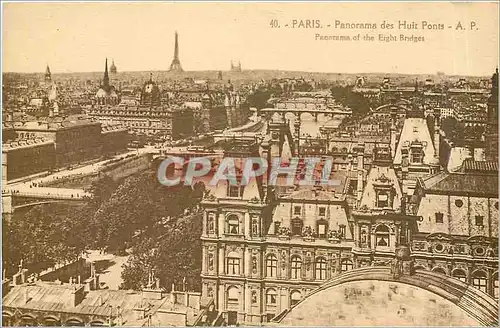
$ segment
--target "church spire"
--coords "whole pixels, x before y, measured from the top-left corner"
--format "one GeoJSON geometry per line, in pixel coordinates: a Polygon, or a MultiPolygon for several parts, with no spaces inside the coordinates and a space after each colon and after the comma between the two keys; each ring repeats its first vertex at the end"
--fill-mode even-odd
{"type": "Polygon", "coordinates": [[[45,80],[47,81],[51,81],[51,72],[49,67],[47,64],[45,74],[45,80]]]}
{"type": "Polygon", "coordinates": [[[106,57],[105,64],[105,69],[103,81],[103,86],[107,88],[108,86],[109,88],[109,81],[108,66],[107,59],[106,57]]]}

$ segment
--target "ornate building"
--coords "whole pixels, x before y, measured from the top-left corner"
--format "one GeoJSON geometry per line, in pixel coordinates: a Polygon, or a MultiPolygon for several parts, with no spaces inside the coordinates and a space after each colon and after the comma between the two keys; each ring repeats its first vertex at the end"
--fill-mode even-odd
{"type": "MultiPolygon", "coordinates": [[[[202,243],[203,247],[202,280],[202,295],[214,298],[216,308],[221,312],[228,324],[245,323],[252,324],[278,320],[327,280],[335,280],[347,271],[370,266],[393,267],[399,252],[404,252],[405,262],[403,270],[432,270],[442,281],[447,276],[465,281],[486,299],[498,297],[498,245],[496,241],[498,226],[498,209],[497,166],[487,162],[464,165],[462,172],[453,173],[441,172],[438,157],[439,138],[431,134],[424,118],[413,114],[405,118],[400,136],[393,128],[394,140],[370,144],[370,157],[362,144],[342,148],[344,158],[351,154],[351,159],[344,164],[347,174],[344,178],[338,165],[330,174],[343,179],[340,187],[331,189],[299,186],[279,188],[270,188],[267,178],[258,179],[243,187],[219,183],[202,203],[204,209],[202,243]],[[390,143],[397,147],[393,153],[390,143]]],[[[283,156],[285,137],[288,124],[270,124],[266,136],[256,149],[240,156],[283,156]]],[[[301,154],[320,156],[334,154],[332,146],[337,144],[334,138],[330,147],[307,145],[301,145],[301,154]]]]}
{"type": "Polygon", "coordinates": [[[103,79],[100,87],[96,94],[96,101],[98,105],[116,105],[120,102],[120,98],[115,89],[115,87],[110,84],[110,80],[109,78],[107,58],[106,57],[105,66],[105,70],[103,79]]]}

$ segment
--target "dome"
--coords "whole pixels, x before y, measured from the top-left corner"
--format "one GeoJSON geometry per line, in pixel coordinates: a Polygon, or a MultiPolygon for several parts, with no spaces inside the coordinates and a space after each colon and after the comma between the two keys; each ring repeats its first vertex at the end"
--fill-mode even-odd
{"type": "Polygon", "coordinates": [[[107,92],[102,88],[101,88],[97,91],[96,96],[96,97],[101,98],[103,98],[107,96],[107,92]]]}

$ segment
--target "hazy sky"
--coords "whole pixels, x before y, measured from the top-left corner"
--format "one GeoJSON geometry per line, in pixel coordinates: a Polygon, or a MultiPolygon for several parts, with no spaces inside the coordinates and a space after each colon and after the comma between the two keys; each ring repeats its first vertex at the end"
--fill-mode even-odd
{"type": "Polygon", "coordinates": [[[491,75],[498,62],[498,3],[492,3],[281,3],[67,3],[3,3],[3,72],[42,72],[48,63],[54,72],[102,71],[105,57],[113,58],[119,70],[125,71],[144,70],[168,70],[173,54],[175,29],[179,32],[180,59],[184,70],[228,70],[231,60],[240,60],[244,69],[272,69],[354,73],[358,72],[431,73],[442,71],[448,74],[491,75]],[[332,24],[336,21],[377,23],[378,27],[385,20],[397,24],[398,20],[415,21],[420,25],[423,20],[454,27],[435,31],[422,30],[406,31],[406,35],[424,36],[425,42],[418,43],[366,41],[315,41],[315,34],[328,35],[353,35],[369,33],[377,39],[380,33],[399,37],[401,30],[345,30],[326,28],[326,24],[332,24]],[[320,19],[324,29],[312,29],[284,28],[294,20],[320,19]],[[271,19],[277,19],[281,28],[270,28],[271,19]],[[470,31],[470,20],[476,21],[478,30],[470,31]],[[454,28],[459,20],[467,30],[462,31],[454,28]]]}

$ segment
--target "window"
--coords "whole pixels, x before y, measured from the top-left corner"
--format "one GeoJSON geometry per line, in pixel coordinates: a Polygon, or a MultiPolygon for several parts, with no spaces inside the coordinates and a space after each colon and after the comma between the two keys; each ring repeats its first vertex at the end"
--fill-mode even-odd
{"type": "Polygon", "coordinates": [[[475,218],[475,225],[478,226],[482,226],[480,227],[484,226],[484,217],[479,215],[476,215],[475,218]]]}
{"type": "Polygon", "coordinates": [[[227,260],[227,274],[234,275],[238,275],[240,272],[240,259],[236,257],[228,257],[227,260]]]}
{"type": "Polygon", "coordinates": [[[463,206],[463,201],[459,199],[455,200],[455,205],[460,208],[461,207],[463,206]]]}
{"type": "Polygon", "coordinates": [[[435,219],[436,223],[443,223],[443,217],[444,217],[443,213],[435,213],[435,219]]]}
{"type": "Polygon", "coordinates": [[[341,272],[345,272],[351,270],[353,268],[353,264],[351,260],[347,259],[343,259],[342,261],[341,259],[341,272]]]}
{"type": "Polygon", "coordinates": [[[474,273],[472,277],[472,285],[482,291],[486,293],[487,289],[487,277],[485,272],[481,271],[478,271],[474,273]]]}
{"type": "Polygon", "coordinates": [[[302,210],[301,206],[294,206],[294,215],[301,215],[301,210],[302,210]]]}
{"type": "Polygon", "coordinates": [[[496,271],[493,276],[493,295],[495,299],[497,299],[499,298],[498,293],[498,274],[496,271]]]}
{"type": "Polygon", "coordinates": [[[463,282],[467,282],[467,278],[465,272],[461,269],[456,269],[452,272],[452,276],[459,280],[463,282]]]}
{"type": "Polygon", "coordinates": [[[267,257],[266,262],[266,276],[269,277],[276,277],[277,273],[277,259],[275,255],[273,254],[271,254],[267,257]]]}
{"type": "Polygon", "coordinates": [[[229,215],[228,218],[227,223],[228,221],[228,233],[231,234],[239,234],[239,218],[235,215],[229,215]]]}
{"type": "Polygon", "coordinates": [[[423,162],[423,150],[419,148],[412,148],[411,151],[411,159],[410,157],[411,163],[420,164],[423,162]]]}
{"type": "Polygon", "coordinates": [[[294,218],[291,223],[292,225],[292,230],[291,228],[292,235],[301,235],[302,233],[302,228],[303,224],[302,220],[298,218],[294,218]]]}
{"type": "Polygon", "coordinates": [[[327,222],[323,220],[317,223],[317,229],[318,237],[321,238],[325,238],[327,234],[327,222]]]}
{"type": "Polygon", "coordinates": [[[293,306],[299,302],[300,302],[301,298],[301,293],[298,291],[292,291],[290,297],[290,305],[293,306]]]}
{"type": "Polygon", "coordinates": [[[300,257],[295,255],[291,257],[291,278],[294,279],[300,279],[301,277],[301,272],[302,262],[300,257]]]}
{"type": "Polygon", "coordinates": [[[384,208],[389,206],[389,201],[388,192],[384,191],[383,192],[379,192],[377,195],[377,207],[380,208],[384,208]]]}
{"type": "Polygon", "coordinates": [[[315,278],[318,280],[325,280],[326,278],[327,264],[325,259],[321,257],[320,257],[316,259],[315,268],[315,278]]]}
{"type": "Polygon", "coordinates": [[[319,210],[319,216],[320,216],[324,217],[326,214],[326,208],[324,207],[320,207],[319,210]]]}
{"type": "Polygon", "coordinates": [[[380,225],[376,228],[375,232],[376,238],[376,246],[385,247],[386,247],[390,246],[389,233],[389,228],[385,225],[380,225]]]}
{"type": "Polygon", "coordinates": [[[271,288],[272,289],[268,289],[266,293],[266,304],[269,305],[276,305],[277,299],[277,294],[276,290],[271,288]]]}
{"type": "Polygon", "coordinates": [[[244,187],[242,186],[231,186],[231,184],[228,188],[228,196],[231,197],[242,197],[243,195],[244,187]]]}
{"type": "Polygon", "coordinates": [[[227,292],[228,302],[231,303],[238,303],[239,297],[239,292],[237,287],[231,286],[233,287],[229,287],[227,292]]]}
{"type": "Polygon", "coordinates": [[[339,231],[340,237],[341,239],[345,239],[346,235],[346,226],[342,224],[340,225],[339,226],[339,231]]]}

